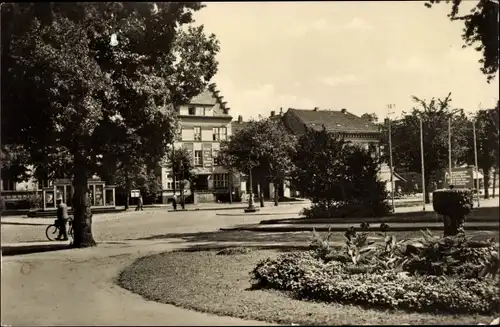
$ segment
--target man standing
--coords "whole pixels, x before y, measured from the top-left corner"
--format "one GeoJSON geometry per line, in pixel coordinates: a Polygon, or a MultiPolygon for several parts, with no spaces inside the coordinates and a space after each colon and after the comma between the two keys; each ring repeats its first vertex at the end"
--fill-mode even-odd
{"type": "Polygon", "coordinates": [[[67,221],[69,218],[68,212],[68,208],[66,204],[62,202],[62,198],[60,197],[58,198],[57,199],[57,222],[59,226],[59,234],[56,240],[61,240],[65,241],[69,239],[68,238],[66,229],[66,225],[67,221]]]}

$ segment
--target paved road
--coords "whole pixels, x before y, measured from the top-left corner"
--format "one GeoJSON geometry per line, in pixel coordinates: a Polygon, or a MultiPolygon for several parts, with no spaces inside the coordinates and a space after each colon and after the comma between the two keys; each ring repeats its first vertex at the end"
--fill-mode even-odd
{"type": "Polygon", "coordinates": [[[127,291],[114,284],[114,280],[121,270],[140,257],[160,252],[168,251],[180,246],[167,241],[159,242],[150,241],[146,242],[135,241],[128,244],[101,244],[97,247],[85,249],[76,249],[8,257],[2,258],[1,301],[1,325],[26,326],[113,325],[133,326],[162,325],[186,326],[203,325],[231,326],[272,325],[263,322],[247,321],[230,317],[222,317],[183,309],[170,305],[144,300],[140,296],[127,291]]]}
{"type": "MultiPolygon", "coordinates": [[[[263,219],[280,218],[292,218],[297,217],[300,210],[309,204],[302,204],[284,205],[276,207],[268,206],[261,209],[258,215],[250,215],[230,216],[222,215],[231,212],[235,214],[240,210],[200,211],[168,212],[167,208],[148,208],[143,211],[133,211],[111,214],[94,215],[93,231],[96,241],[118,241],[141,238],[174,233],[192,233],[204,231],[215,231],[222,227],[228,227],[239,224],[256,223],[263,219]],[[261,215],[267,213],[271,215],[261,215]]],[[[46,241],[45,232],[46,225],[52,223],[54,219],[40,218],[6,218],[1,219],[2,244],[10,243],[46,241]],[[18,225],[21,223],[34,225],[18,225]]]]}

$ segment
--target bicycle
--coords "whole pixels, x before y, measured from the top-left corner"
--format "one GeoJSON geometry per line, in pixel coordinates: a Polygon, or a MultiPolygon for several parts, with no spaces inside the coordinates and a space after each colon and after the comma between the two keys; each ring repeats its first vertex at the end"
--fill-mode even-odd
{"type": "MultiPolygon", "coordinates": [[[[59,234],[59,224],[57,220],[55,220],[53,224],[49,225],[46,229],[45,233],[48,240],[53,241],[56,239],[59,234]]],[[[73,219],[69,217],[68,222],[68,228],[67,233],[72,239],[74,238],[73,233],[73,225],[72,227],[73,219]]]]}

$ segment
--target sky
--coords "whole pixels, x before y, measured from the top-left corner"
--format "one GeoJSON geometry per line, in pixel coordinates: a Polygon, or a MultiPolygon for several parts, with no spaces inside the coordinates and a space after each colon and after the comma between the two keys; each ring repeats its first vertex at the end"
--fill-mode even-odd
{"type": "MultiPolygon", "coordinates": [[[[479,69],[481,54],[472,48],[462,49],[462,22],[451,22],[447,16],[451,5],[445,3],[426,8],[422,1],[324,2],[210,2],[200,11],[195,14],[196,24],[204,24],[207,33],[214,33],[220,42],[221,49],[218,55],[219,69],[213,80],[230,108],[230,114],[235,118],[242,114],[244,120],[269,116],[272,110],[279,112],[281,106],[284,112],[289,108],[312,109],[317,106],[321,109],[339,110],[344,108],[353,114],[376,113],[381,120],[388,115],[388,104],[395,104],[393,117],[400,116],[402,111],[410,111],[414,106],[411,95],[424,99],[443,98],[451,91],[453,107],[473,112],[480,108],[493,108],[499,96],[498,77],[489,84],[479,69]]],[[[466,1],[461,12],[474,5],[475,1],[466,1]]]]}

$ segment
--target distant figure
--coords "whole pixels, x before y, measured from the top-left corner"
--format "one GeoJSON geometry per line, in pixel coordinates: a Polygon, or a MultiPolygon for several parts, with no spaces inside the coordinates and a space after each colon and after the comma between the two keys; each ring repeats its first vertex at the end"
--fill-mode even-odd
{"type": "Polygon", "coordinates": [[[176,210],[177,210],[177,197],[175,193],[173,196],[172,206],[173,204],[173,209],[176,210]]]}
{"type": "Polygon", "coordinates": [[[56,239],[57,240],[61,240],[65,241],[68,240],[67,232],[66,229],[66,225],[67,221],[69,218],[68,212],[68,208],[66,204],[62,202],[62,198],[58,198],[56,202],[57,204],[57,220],[56,220],[59,227],[59,234],[56,239]]]}
{"type": "Polygon", "coordinates": [[[135,211],[139,211],[139,210],[143,211],[143,198],[141,194],[138,198],[138,201],[137,206],[135,210],[135,211]]]}

